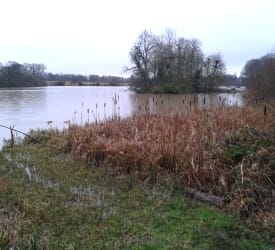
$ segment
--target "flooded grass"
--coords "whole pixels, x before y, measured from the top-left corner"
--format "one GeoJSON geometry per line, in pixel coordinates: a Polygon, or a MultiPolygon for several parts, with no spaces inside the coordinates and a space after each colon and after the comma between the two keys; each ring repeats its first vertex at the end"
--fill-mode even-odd
{"type": "Polygon", "coordinates": [[[145,182],[139,182],[130,175],[124,174],[119,175],[111,170],[104,167],[99,167],[91,163],[81,163],[72,159],[69,155],[65,155],[48,148],[36,144],[5,148],[0,154],[0,249],[149,249],[272,249],[271,235],[250,229],[238,216],[192,200],[176,189],[172,183],[172,178],[167,175],[162,185],[155,185],[148,188],[145,182]]]}

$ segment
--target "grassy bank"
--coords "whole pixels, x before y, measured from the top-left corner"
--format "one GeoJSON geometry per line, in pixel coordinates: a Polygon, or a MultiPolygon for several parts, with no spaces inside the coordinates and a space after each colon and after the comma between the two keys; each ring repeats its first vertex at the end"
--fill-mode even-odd
{"type": "Polygon", "coordinates": [[[171,114],[157,114],[141,113],[127,119],[119,119],[83,126],[71,125],[66,131],[33,131],[30,138],[26,138],[22,145],[4,148],[0,156],[0,249],[11,247],[22,249],[270,249],[274,248],[275,221],[274,206],[275,152],[275,120],[272,105],[266,106],[253,106],[225,108],[206,110],[193,109],[189,112],[171,114]],[[186,196],[183,191],[187,187],[208,194],[216,195],[223,200],[223,204],[219,209],[197,201],[186,196]],[[43,146],[50,144],[52,148],[43,146]]]}
{"type": "Polygon", "coordinates": [[[123,174],[118,175],[109,169],[97,167],[93,164],[87,164],[76,162],[68,156],[37,145],[31,145],[6,149],[0,156],[0,249],[6,249],[14,247],[14,249],[272,249],[271,237],[269,233],[263,233],[250,229],[237,213],[229,213],[192,200],[173,187],[171,177],[167,176],[162,184],[149,188],[143,183],[135,181],[131,176],[123,174]]]}

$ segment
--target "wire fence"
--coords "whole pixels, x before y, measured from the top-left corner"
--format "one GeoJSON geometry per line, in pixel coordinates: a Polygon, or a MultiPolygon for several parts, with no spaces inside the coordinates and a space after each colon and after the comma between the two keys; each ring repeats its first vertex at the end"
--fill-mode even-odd
{"type": "Polygon", "coordinates": [[[16,132],[23,135],[44,146],[51,148],[51,149],[60,150],[60,149],[51,145],[47,144],[44,143],[40,141],[34,137],[28,134],[14,128],[14,126],[12,127],[11,125],[10,127],[2,124],[0,124],[0,127],[10,130],[11,139],[10,140],[10,145],[12,148],[15,144],[15,137],[14,132],[16,132]]]}

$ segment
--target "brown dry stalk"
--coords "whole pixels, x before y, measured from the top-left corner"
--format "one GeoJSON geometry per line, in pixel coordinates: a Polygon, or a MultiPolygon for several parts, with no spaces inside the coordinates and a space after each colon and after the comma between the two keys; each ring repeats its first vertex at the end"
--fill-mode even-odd
{"type": "MultiPolygon", "coordinates": [[[[244,163],[241,169],[214,158],[216,149],[227,140],[249,132],[252,128],[256,131],[261,131],[265,133],[274,133],[274,118],[269,112],[265,115],[261,107],[245,106],[247,107],[216,108],[205,110],[196,109],[191,112],[182,113],[146,114],[137,114],[127,119],[107,121],[97,124],[91,124],[83,126],[72,125],[66,133],[63,142],[63,149],[78,159],[89,162],[104,163],[108,166],[116,169],[118,174],[122,172],[132,174],[137,180],[148,180],[148,178],[153,182],[159,181],[167,173],[175,175],[179,185],[194,188],[199,191],[212,193],[228,199],[228,203],[235,206],[243,206],[236,203],[245,195],[245,199],[240,201],[250,205],[249,194],[246,190],[247,178],[253,183],[265,185],[269,189],[271,184],[269,180],[274,173],[266,173],[269,178],[252,176],[251,168],[246,167],[248,163],[244,163]],[[236,196],[232,194],[235,188],[241,192],[236,196]]],[[[249,191],[253,192],[257,189],[250,187],[249,191]]],[[[245,207],[248,211],[252,209],[245,207]]],[[[258,197],[255,202],[259,202],[258,197]]]]}

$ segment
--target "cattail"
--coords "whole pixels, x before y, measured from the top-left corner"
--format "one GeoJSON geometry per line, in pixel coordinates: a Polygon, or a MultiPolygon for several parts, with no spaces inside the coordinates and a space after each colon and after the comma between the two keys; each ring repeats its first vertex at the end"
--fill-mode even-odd
{"type": "Polygon", "coordinates": [[[104,118],[106,121],[106,112],[105,107],[106,109],[106,103],[104,101],[104,118]]]}
{"type": "Polygon", "coordinates": [[[89,123],[89,108],[87,109],[88,119],[88,125],[89,123]]]}
{"type": "Polygon", "coordinates": [[[81,104],[81,125],[82,123],[82,115],[83,105],[83,101],[81,104]]]}
{"type": "Polygon", "coordinates": [[[74,117],[72,119],[73,122],[75,122],[76,116],[77,111],[75,109],[74,113],[74,117]]]}
{"type": "Polygon", "coordinates": [[[224,101],[225,103],[226,99],[225,97],[222,101],[222,108],[224,105],[224,101]]]}

